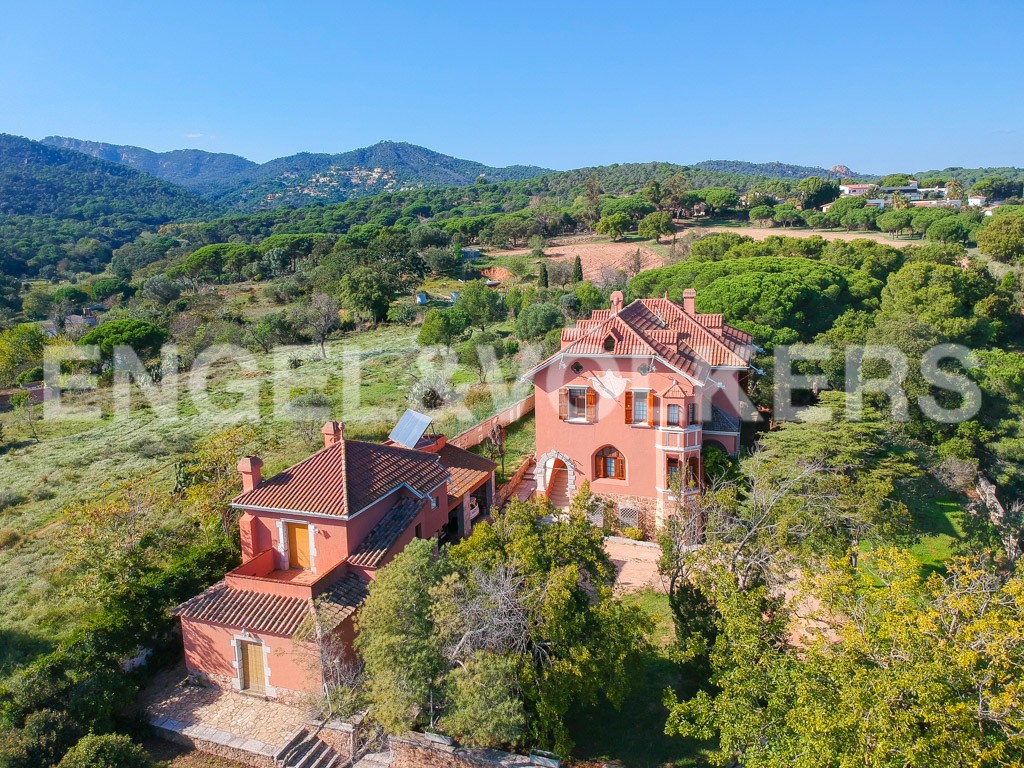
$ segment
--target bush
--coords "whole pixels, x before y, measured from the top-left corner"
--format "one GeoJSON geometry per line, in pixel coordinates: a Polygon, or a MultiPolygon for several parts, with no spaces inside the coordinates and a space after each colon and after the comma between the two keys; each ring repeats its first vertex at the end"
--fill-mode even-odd
{"type": "Polygon", "coordinates": [[[473,413],[476,418],[481,419],[485,418],[490,415],[494,407],[488,385],[478,385],[469,389],[466,394],[464,400],[465,407],[473,413]]]}
{"type": "Polygon", "coordinates": [[[0,767],[5,768],[39,768],[56,765],[82,734],[79,728],[65,711],[42,710],[29,715],[22,729],[10,731],[0,739],[0,767]]]}
{"type": "Polygon", "coordinates": [[[16,380],[18,384],[23,385],[29,383],[42,381],[44,377],[44,369],[40,366],[35,366],[24,371],[18,375],[16,380]]]}
{"type": "MultiPolygon", "coordinates": [[[[0,528],[0,551],[10,548],[14,546],[21,541],[21,534],[15,530],[7,528],[0,528]]],[[[4,765],[1,761],[0,765],[4,765]]]]}
{"type": "Polygon", "coordinates": [[[8,489],[0,490],[0,512],[17,506],[23,502],[24,498],[23,494],[8,489]]]}
{"type": "Polygon", "coordinates": [[[387,314],[387,322],[402,325],[410,325],[416,320],[418,313],[417,308],[413,305],[407,303],[397,302],[393,302],[389,307],[387,314]]]}
{"type": "Polygon", "coordinates": [[[96,735],[91,734],[82,738],[65,756],[59,764],[58,768],[152,768],[153,764],[142,747],[136,744],[127,736],[119,734],[96,735]]]}
{"type": "Polygon", "coordinates": [[[627,538],[638,541],[642,541],[646,539],[644,533],[639,527],[627,527],[622,531],[622,535],[627,538]]]}

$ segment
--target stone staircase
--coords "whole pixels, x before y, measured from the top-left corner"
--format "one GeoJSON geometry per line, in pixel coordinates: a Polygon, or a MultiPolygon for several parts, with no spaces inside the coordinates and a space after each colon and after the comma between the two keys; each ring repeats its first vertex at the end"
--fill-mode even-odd
{"type": "Polygon", "coordinates": [[[308,728],[303,728],[295,734],[275,756],[275,763],[282,768],[349,768],[352,764],[342,757],[326,742],[319,737],[319,731],[308,728]]]}
{"type": "Polygon", "coordinates": [[[565,470],[553,472],[550,482],[550,486],[548,497],[551,504],[556,508],[563,509],[568,507],[570,502],[568,487],[568,481],[567,474],[565,470]]]}

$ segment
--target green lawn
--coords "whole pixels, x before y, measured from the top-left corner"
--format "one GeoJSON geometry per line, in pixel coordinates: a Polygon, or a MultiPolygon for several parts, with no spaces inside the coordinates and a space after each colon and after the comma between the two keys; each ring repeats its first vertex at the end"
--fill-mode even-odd
{"type": "Polygon", "coordinates": [[[919,540],[911,547],[911,551],[921,564],[924,572],[939,571],[944,569],[943,563],[953,556],[955,543],[963,534],[960,522],[962,502],[950,492],[934,496],[921,496],[907,502],[913,516],[916,530],[920,536],[919,540]]]}
{"type": "Polygon", "coordinates": [[[570,732],[577,744],[573,757],[580,760],[593,761],[618,760],[628,768],[654,768],[707,766],[701,742],[664,735],[664,728],[668,712],[662,701],[662,693],[671,687],[684,699],[694,694],[700,681],[669,657],[668,644],[675,638],[667,595],[647,590],[622,598],[642,607],[655,620],[654,649],[645,656],[643,670],[619,711],[607,703],[573,715],[570,720],[570,732]]]}
{"type": "Polygon", "coordinates": [[[499,487],[507,482],[526,458],[535,452],[535,420],[533,412],[519,420],[509,425],[506,429],[504,472],[502,471],[500,458],[491,455],[487,450],[486,443],[470,448],[475,453],[490,458],[500,464],[496,473],[496,483],[499,487]]]}

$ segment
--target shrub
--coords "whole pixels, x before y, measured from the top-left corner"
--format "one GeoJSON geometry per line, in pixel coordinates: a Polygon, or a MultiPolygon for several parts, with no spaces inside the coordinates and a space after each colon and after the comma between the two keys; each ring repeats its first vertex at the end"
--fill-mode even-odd
{"type": "Polygon", "coordinates": [[[407,303],[395,302],[389,306],[387,314],[387,322],[403,325],[411,325],[417,318],[418,312],[415,306],[407,303]]]}
{"type": "Polygon", "coordinates": [[[644,532],[639,527],[627,527],[622,532],[623,536],[632,540],[641,541],[645,540],[644,532]]]}
{"type": "Polygon", "coordinates": [[[119,734],[95,735],[91,734],[82,738],[65,756],[59,764],[58,768],[152,768],[153,764],[142,747],[136,744],[127,736],[119,734]]]}
{"type": "Polygon", "coordinates": [[[489,415],[493,409],[493,403],[489,389],[486,385],[478,385],[469,389],[466,394],[464,400],[465,405],[477,418],[482,419],[489,415]]]}
{"type": "Polygon", "coordinates": [[[0,528],[0,551],[13,547],[21,541],[21,535],[15,530],[7,528],[0,528]]]}
{"type": "Polygon", "coordinates": [[[35,366],[24,371],[17,376],[16,383],[23,385],[29,383],[42,381],[44,377],[44,369],[40,366],[35,366]]]}
{"type": "Polygon", "coordinates": [[[23,494],[6,489],[0,490],[0,512],[17,506],[23,502],[24,498],[23,494]]]}
{"type": "Polygon", "coordinates": [[[5,768],[37,768],[56,765],[81,735],[80,729],[66,712],[47,710],[42,710],[29,715],[22,729],[9,731],[0,741],[0,767],[5,768]]]}

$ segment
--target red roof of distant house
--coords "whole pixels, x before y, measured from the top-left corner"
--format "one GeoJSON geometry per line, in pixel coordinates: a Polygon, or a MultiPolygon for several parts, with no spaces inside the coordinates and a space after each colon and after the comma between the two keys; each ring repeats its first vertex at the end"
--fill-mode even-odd
{"type": "Polygon", "coordinates": [[[343,439],[335,445],[325,448],[286,470],[264,481],[254,489],[233,498],[232,507],[341,516],[352,516],[406,484],[418,495],[425,495],[447,479],[448,473],[437,455],[397,446],[343,439]]]}
{"type": "Polygon", "coordinates": [[[562,330],[563,349],[535,370],[562,355],[605,355],[656,356],[683,373],[702,382],[714,367],[747,367],[754,350],[751,335],[724,324],[722,314],[687,313],[683,307],[669,299],[638,299],[615,314],[610,310],[598,310],[587,320],[580,321],[575,328],[562,330]],[[606,341],[610,336],[614,343],[612,351],[606,348],[606,341]]]}

